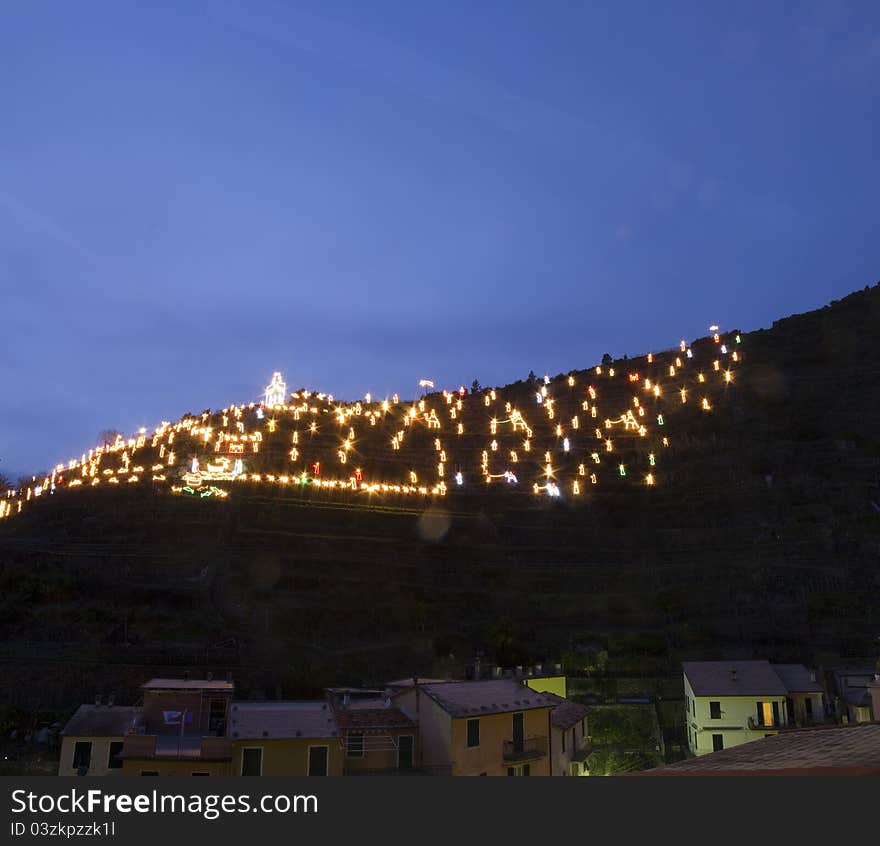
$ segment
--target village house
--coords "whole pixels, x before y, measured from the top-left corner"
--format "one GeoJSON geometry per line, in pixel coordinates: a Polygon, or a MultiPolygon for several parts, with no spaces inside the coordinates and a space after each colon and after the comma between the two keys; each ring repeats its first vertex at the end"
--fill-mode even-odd
{"type": "Polygon", "coordinates": [[[772,665],[766,660],[683,662],[686,722],[689,751],[697,756],[772,735],[782,729],[824,721],[823,693],[813,674],[801,665],[786,664],[772,665]]]}
{"type": "Polygon", "coordinates": [[[559,703],[555,695],[536,692],[518,680],[506,679],[421,684],[416,678],[415,683],[396,694],[395,701],[399,708],[419,726],[419,768],[429,773],[460,775],[506,775],[510,776],[551,775],[549,740],[552,731],[551,711],[559,703]]]}
{"type": "Polygon", "coordinates": [[[142,711],[141,707],[117,706],[111,701],[103,705],[100,700],[93,704],[81,705],[63,729],[58,775],[110,776],[123,774],[123,762],[122,755],[124,740],[130,729],[142,720],[142,711]]]}
{"type": "Polygon", "coordinates": [[[340,731],[332,709],[326,701],[238,701],[232,703],[228,735],[232,745],[231,776],[337,776],[343,774],[343,750],[340,738],[340,731]]]}

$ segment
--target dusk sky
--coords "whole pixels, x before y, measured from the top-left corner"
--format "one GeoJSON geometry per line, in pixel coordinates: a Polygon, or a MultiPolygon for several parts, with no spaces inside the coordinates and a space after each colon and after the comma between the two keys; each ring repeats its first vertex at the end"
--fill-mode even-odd
{"type": "Polygon", "coordinates": [[[710,322],[749,331],[786,315],[815,308],[880,279],[880,116],[880,5],[876,2],[405,2],[263,2],[33,2],[0,5],[0,387],[0,474],[35,473],[89,449],[102,429],[134,430],[212,407],[258,399],[273,370],[282,370],[291,390],[306,386],[347,398],[416,393],[419,378],[433,378],[439,387],[506,384],[534,372],[552,374],[592,365],[605,353],[635,355],[704,335],[710,322]]]}

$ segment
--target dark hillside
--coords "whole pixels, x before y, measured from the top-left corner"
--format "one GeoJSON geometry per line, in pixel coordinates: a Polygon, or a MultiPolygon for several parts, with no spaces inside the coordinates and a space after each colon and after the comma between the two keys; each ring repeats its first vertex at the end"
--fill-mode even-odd
{"type": "Polygon", "coordinates": [[[408,402],[335,403],[330,397],[296,390],[283,408],[237,407],[194,415],[57,467],[54,475],[5,500],[0,527],[0,701],[23,707],[64,708],[102,692],[130,699],[143,678],[155,671],[232,672],[246,694],[309,696],[331,681],[380,683],[391,676],[452,669],[479,650],[506,664],[557,660],[581,639],[623,632],[658,634],[668,660],[742,650],[793,660],[821,654],[870,655],[880,628],[880,368],[873,348],[880,333],[880,288],[874,286],[820,310],[779,320],[769,330],[711,336],[665,351],[543,379],[473,392],[436,393],[408,402]]]}

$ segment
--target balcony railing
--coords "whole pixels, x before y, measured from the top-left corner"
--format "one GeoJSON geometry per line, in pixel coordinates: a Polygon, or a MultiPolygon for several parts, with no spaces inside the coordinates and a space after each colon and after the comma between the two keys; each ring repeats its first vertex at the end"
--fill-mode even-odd
{"type": "Polygon", "coordinates": [[[794,727],[794,722],[788,723],[780,718],[776,720],[772,720],[768,722],[760,721],[755,717],[751,716],[748,719],[748,727],[752,730],[777,730],[794,727]]]}
{"type": "Polygon", "coordinates": [[[503,742],[503,759],[506,761],[520,761],[534,759],[543,757],[547,755],[548,743],[548,738],[545,736],[527,738],[522,740],[507,740],[503,742]]]}

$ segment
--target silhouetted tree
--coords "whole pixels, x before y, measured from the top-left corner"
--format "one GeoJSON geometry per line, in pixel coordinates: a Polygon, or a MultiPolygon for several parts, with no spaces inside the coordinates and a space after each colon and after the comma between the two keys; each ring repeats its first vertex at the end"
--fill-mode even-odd
{"type": "Polygon", "coordinates": [[[613,363],[613,360],[609,353],[605,353],[602,358],[602,364],[605,365],[609,365],[613,363]]]}
{"type": "Polygon", "coordinates": [[[478,380],[474,378],[472,385],[472,393],[477,393],[480,389],[480,384],[478,380]]]}

